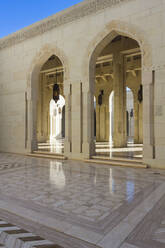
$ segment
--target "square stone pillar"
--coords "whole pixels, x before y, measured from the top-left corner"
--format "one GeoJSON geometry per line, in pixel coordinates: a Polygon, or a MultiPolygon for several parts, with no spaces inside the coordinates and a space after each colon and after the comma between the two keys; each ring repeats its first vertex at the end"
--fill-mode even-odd
{"type": "Polygon", "coordinates": [[[124,78],[124,61],[123,56],[119,53],[114,53],[113,56],[113,65],[114,79],[113,83],[114,95],[114,134],[113,139],[114,147],[125,147],[127,144],[126,125],[126,84],[124,78]]]}
{"type": "Polygon", "coordinates": [[[109,123],[109,102],[105,102],[105,104],[102,104],[100,107],[97,102],[96,107],[96,141],[99,142],[109,142],[109,128],[110,130],[109,123]]]}
{"type": "Polygon", "coordinates": [[[85,87],[84,86],[83,93],[83,145],[82,149],[83,153],[83,158],[90,158],[95,153],[94,134],[94,95],[92,91],[86,91],[85,87]]]}
{"type": "Polygon", "coordinates": [[[32,152],[32,151],[37,149],[37,138],[34,131],[34,134],[33,131],[33,121],[32,106],[32,102],[31,98],[28,93],[27,96],[27,104],[26,102],[27,106],[26,111],[27,111],[26,116],[26,130],[27,128],[26,133],[26,148],[28,152],[32,152]]]}
{"type": "Polygon", "coordinates": [[[105,120],[106,125],[104,126],[106,126],[105,141],[108,142],[109,142],[110,130],[110,119],[109,104],[109,99],[108,97],[108,101],[105,106],[105,116],[106,114],[105,118],[106,122],[105,120]]]}
{"type": "Polygon", "coordinates": [[[64,155],[68,157],[72,156],[71,155],[72,149],[72,135],[71,118],[72,117],[71,114],[72,114],[71,109],[72,92],[72,85],[66,83],[66,85],[64,85],[65,104],[65,132],[64,149],[64,155]]]}
{"type": "Polygon", "coordinates": [[[151,71],[143,71],[142,77],[143,87],[143,141],[144,147],[143,154],[144,160],[153,159],[155,158],[155,136],[154,131],[155,133],[154,124],[154,83],[153,72],[151,71]]]}
{"type": "Polygon", "coordinates": [[[100,120],[100,113],[101,109],[99,105],[96,103],[96,141],[99,142],[100,142],[100,138],[101,134],[100,136],[100,128],[101,130],[100,125],[101,127],[100,123],[101,125],[100,120]]]}
{"type": "Polygon", "coordinates": [[[139,143],[139,106],[138,97],[138,93],[136,90],[134,93],[134,143],[137,144],[139,143]]]}
{"type": "Polygon", "coordinates": [[[155,159],[158,160],[159,160],[158,165],[161,165],[161,167],[165,168],[165,69],[162,69],[155,71],[155,91],[154,95],[155,103],[155,119],[154,117],[155,123],[155,159]]]}
{"type": "Polygon", "coordinates": [[[28,123],[29,127],[28,134],[28,141],[29,141],[31,142],[27,145],[29,146],[30,144],[30,152],[35,151],[38,149],[37,136],[37,105],[35,100],[29,99],[28,103],[29,117],[28,123]]]}
{"type": "Polygon", "coordinates": [[[71,125],[72,129],[71,134],[72,132],[72,157],[77,158],[79,158],[78,159],[82,157],[82,127],[83,129],[82,120],[82,85],[81,81],[75,81],[72,85],[72,97],[71,101],[72,117],[71,125]]]}

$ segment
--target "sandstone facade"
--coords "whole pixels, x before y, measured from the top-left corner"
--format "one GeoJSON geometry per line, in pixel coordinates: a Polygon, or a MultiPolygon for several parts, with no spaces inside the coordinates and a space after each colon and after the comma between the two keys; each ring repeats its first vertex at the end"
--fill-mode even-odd
{"type": "MultiPolygon", "coordinates": [[[[95,72],[99,74],[95,69],[97,60],[104,48],[114,40],[117,36],[127,37],[137,42],[141,55],[141,78],[140,80],[143,86],[143,104],[141,114],[143,113],[143,131],[140,131],[143,137],[144,151],[143,161],[153,167],[165,168],[165,82],[165,38],[164,34],[165,18],[165,0],[86,0],[79,4],[44,20],[28,27],[0,40],[0,151],[26,154],[36,149],[37,137],[37,129],[38,103],[40,99],[39,81],[41,76],[40,73],[44,64],[53,55],[57,56],[61,61],[63,69],[63,94],[65,98],[65,136],[64,153],[68,158],[79,159],[89,158],[93,153],[93,131],[94,127],[93,108],[93,96],[97,94],[95,84],[95,72]]],[[[124,124],[122,125],[121,129],[125,130],[124,124]]],[[[116,64],[115,70],[119,70],[116,64]]],[[[108,90],[110,95],[111,89],[108,90]]]]}

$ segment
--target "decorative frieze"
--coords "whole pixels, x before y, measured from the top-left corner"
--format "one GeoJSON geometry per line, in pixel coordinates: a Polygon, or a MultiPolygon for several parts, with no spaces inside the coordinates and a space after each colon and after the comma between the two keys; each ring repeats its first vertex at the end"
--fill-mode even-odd
{"type": "Polygon", "coordinates": [[[36,36],[48,31],[61,25],[63,25],[74,21],[85,16],[89,15],[106,8],[115,6],[116,5],[125,2],[130,1],[132,0],[87,0],[66,10],[65,10],[45,19],[21,30],[6,37],[2,39],[0,39],[0,49],[3,49],[11,46],[21,42],[25,40],[36,36]]]}

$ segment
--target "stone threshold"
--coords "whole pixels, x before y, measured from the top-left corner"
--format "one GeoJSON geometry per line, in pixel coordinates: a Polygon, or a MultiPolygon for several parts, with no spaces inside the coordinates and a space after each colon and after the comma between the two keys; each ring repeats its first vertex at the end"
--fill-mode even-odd
{"type": "Polygon", "coordinates": [[[98,156],[92,156],[92,158],[91,159],[87,159],[83,161],[89,163],[103,164],[113,166],[121,166],[126,167],[139,168],[146,169],[150,168],[146,163],[145,165],[142,161],[120,158],[112,158],[112,159],[110,158],[98,156]]]}
{"type": "Polygon", "coordinates": [[[51,159],[66,160],[67,158],[68,157],[64,156],[64,154],[55,153],[42,151],[35,151],[26,155],[28,156],[42,158],[51,159]]]}

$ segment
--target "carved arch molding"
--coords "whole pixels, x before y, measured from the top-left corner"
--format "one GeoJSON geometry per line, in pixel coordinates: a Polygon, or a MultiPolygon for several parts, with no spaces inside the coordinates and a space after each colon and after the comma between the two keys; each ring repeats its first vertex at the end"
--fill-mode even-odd
{"type": "Polygon", "coordinates": [[[138,26],[130,24],[131,23],[121,21],[119,20],[114,20],[107,24],[106,24],[102,31],[96,35],[90,43],[86,51],[83,62],[83,73],[86,77],[85,78],[86,81],[90,80],[88,76],[93,68],[92,68],[95,64],[98,56],[104,47],[114,39],[117,35],[121,35],[129,37],[137,41],[140,47],[142,54],[142,64],[143,70],[152,70],[152,51],[151,46],[148,41],[146,36],[145,31],[141,30],[138,26]]]}
{"type": "Polygon", "coordinates": [[[64,82],[66,83],[69,77],[69,63],[67,57],[62,50],[57,47],[53,44],[45,44],[40,50],[38,53],[36,53],[30,65],[30,67],[27,74],[27,89],[29,96],[30,97],[31,97],[31,93],[33,86],[37,79],[38,82],[38,76],[42,66],[52,55],[55,55],[60,59],[64,69],[64,82]]]}

